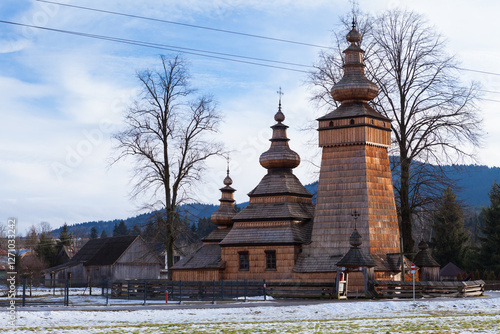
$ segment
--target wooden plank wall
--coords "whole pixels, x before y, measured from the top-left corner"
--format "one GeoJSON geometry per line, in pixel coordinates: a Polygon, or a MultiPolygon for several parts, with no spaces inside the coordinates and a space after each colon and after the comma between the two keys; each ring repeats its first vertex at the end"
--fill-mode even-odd
{"type": "Polygon", "coordinates": [[[227,280],[259,280],[263,279],[270,280],[291,280],[293,276],[292,272],[296,257],[299,250],[298,246],[288,245],[290,246],[277,246],[269,245],[267,246],[248,246],[226,247],[221,247],[221,257],[225,260],[226,264],[222,279],[227,280]],[[266,270],[266,250],[276,250],[276,270],[266,270]],[[247,251],[249,255],[249,270],[239,270],[239,252],[247,251]]]}
{"type": "Polygon", "coordinates": [[[306,249],[312,256],[324,254],[335,256],[344,256],[350,248],[349,239],[355,225],[362,237],[362,248],[373,253],[385,254],[399,252],[399,231],[387,149],[365,145],[354,145],[341,147],[324,147],[319,182],[314,224],[311,245],[306,249]],[[356,210],[361,215],[355,222],[351,214],[356,210]]]}

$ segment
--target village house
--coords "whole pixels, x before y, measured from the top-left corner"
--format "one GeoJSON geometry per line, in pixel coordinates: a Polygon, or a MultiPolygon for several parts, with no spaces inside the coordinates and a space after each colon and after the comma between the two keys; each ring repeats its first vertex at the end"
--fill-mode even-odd
{"type": "Polygon", "coordinates": [[[48,285],[61,284],[62,280],[70,279],[73,284],[92,282],[101,282],[105,280],[153,279],[158,279],[162,268],[162,261],[140,236],[121,236],[119,237],[114,237],[91,239],[66,263],[61,265],[49,268],[45,270],[45,278],[48,285]]]}

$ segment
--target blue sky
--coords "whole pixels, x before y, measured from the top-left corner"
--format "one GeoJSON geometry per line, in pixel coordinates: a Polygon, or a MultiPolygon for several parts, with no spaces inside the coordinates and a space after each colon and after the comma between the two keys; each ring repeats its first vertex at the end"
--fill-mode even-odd
{"type": "MultiPolygon", "coordinates": [[[[46,221],[54,227],[91,220],[103,220],[133,216],[141,203],[130,201],[130,162],[124,161],[109,168],[112,145],[110,135],[121,127],[122,112],[137,92],[136,71],[156,66],[159,54],[170,52],[40,30],[17,27],[1,23],[0,28],[0,170],[0,223],[17,216],[21,234],[31,225],[46,221]]],[[[315,181],[317,170],[308,160],[318,163],[318,148],[309,141],[317,134],[299,130],[322,114],[309,100],[310,92],[303,73],[225,61],[186,54],[195,86],[203,93],[213,93],[225,118],[218,138],[231,150],[231,169],[238,202],[247,201],[247,194],[259,181],[266,171],[258,163],[258,156],[268,148],[278,97],[276,91],[281,86],[284,92],[283,109],[289,129],[290,145],[304,161],[295,171],[304,184],[315,181]]],[[[339,26],[339,16],[349,12],[351,5],[349,1],[230,1],[176,1],[60,0],[65,3],[209,27],[329,46],[332,30],[339,26]]],[[[1,0],[0,5],[0,20],[116,37],[310,65],[316,60],[319,48],[290,44],[59,6],[31,0],[1,0]]],[[[408,8],[424,14],[448,40],[449,52],[457,55],[465,68],[500,73],[500,49],[495,34],[500,28],[496,15],[500,12],[500,4],[494,1],[397,1],[360,1],[360,7],[374,14],[395,7],[408,8]]],[[[484,119],[485,145],[479,152],[480,163],[500,167],[499,102],[481,101],[481,107],[484,119]]],[[[196,188],[197,200],[216,204],[225,171],[225,160],[212,159],[203,183],[196,188]]],[[[463,71],[463,79],[480,81],[484,90],[500,92],[500,77],[463,71]]],[[[500,94],[485,93],[484,98],[500,100],[500,94]]]]}

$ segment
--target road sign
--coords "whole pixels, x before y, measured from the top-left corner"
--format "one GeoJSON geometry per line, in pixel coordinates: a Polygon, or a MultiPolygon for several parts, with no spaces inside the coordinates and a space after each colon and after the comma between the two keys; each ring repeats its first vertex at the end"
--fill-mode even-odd
{"type": "Polygon", "coordinates": [[[413,285],[413,301],[415,301],[415,274],[414,276],[415,272],[415,266],[412,262],[411,267],[411,269],[413,285]]]}

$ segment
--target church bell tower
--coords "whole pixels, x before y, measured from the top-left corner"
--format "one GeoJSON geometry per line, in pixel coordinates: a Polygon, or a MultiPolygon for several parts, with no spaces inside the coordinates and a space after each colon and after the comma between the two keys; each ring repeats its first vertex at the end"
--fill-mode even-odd
{"type": "Polygon", "coordinates": [[[371,254],[377,263],[383,263],[387,253],[396,253],[400,251],[399,231],[388,152],[391,142],[391,120],[385,117],[371,107],[368,102],[378,95],[378,87],[366,78],[364,73],[363,52],[359,45],[361,37],[353,22],[353,27],[346,37],[350,44],[345,51],[344,76],[331,90],[332,97],[341,104],[337,109],[318,119],[319,145],[322,149],[322,156],[315,215],[309,254],[313,258],[320,258],[326,256],[333,258],[345,255],[350,250],[349,237],[355,227],[365,240],[362,246],[365,252],[371,254]]]}

